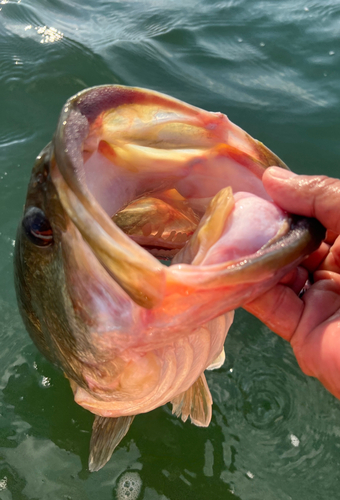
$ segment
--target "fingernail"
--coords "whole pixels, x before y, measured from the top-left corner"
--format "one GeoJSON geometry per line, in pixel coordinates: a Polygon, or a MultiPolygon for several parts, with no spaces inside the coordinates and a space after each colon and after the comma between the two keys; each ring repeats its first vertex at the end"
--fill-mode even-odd
{"type": "Polygon", "coordinates": [[[295,175],[298,175],[293,172],[280,167],[269,167],[267,170],[267,175],[269,175],[272,177],[279,179],[287,179],[297,176],[295,175]]]}

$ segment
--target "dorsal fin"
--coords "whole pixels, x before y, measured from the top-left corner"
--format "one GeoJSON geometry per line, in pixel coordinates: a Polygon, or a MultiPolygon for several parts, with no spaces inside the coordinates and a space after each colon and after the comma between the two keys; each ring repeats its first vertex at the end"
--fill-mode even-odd
{"type": "Polygon", "coordinates": [[[196,381],[188,390],[175,397],[171,402],[173,406],[172,413],[179,417],[181,416],[182,421],[185,422],[189,416],[192,423],[198,426],[207,427],[211,421],[212,411],[212,399],[206,380],[204,373],[199,377],[196,381]]]}
{"type": "Polygon", "coordinates": [[[96,416],[93,425],[90,445],[89,468],[90,472],[97,471],[107,463],[116,447],[127,433],[134,418],[134,416],[124,416],[116,418],[111,418],[96,416]]]}

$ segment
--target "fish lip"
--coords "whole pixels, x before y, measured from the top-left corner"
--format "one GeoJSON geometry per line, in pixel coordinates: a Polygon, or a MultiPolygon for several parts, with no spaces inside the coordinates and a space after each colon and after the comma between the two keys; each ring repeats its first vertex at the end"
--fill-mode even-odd
{"type": "MultiPolygon", "coordinates": [[[[161,101],[170,102],[174,109],[181,109],[183,104],[180,100],[155,91],[136,87],[130,87],[119,85],[100,85],[79,92],[68,100],[61,111],[56,132],[53,139],[53,143],[56,160],[60,171],[65,180],[73,190],[81,199],[88,196],[89,192],[85,187],[83,167],[83,161],[80,153],[82,143],[89,131],[89,125],[95,121],[99,114],[115,106],[135,102],[143,102],[147,96],[157,97],[161,101]]],[[[263,168],[276,165],[288,170],[288,166],[274,153],[262,143],[244,132],[245,137],[260,153],[260,158],[263,168]]],[[[186,104],[187,108],[196,113],[203,112],[200,108],[186,104]]],[[[226,116],[219,113],[211,113],[217,115],[226,116]]]]}
{"type": "MultiPolygon", "coordinates": [[[[93,122],[100,113],[115,105],[131,101],[131,96],[141,98],[141,94],[156,95],[161,99],[170,99],[171,103],[181,106],[181,101],[154,92],[132,87],[109,85],[103,85],[82,91],[68,100],[61,113],[56,133],[53,140],[53,153],[51,163],[51,178],[58,192],[62,205],[90,247],[95,249],[99,239],[103,240],[103,248],[124,248],[124,252],[120,252],[121,263],[140,269],[140,262],[143,261],[143,271],[156,283],[152,290],[139,296],[135,289],[131,291],[125,284],[121,276],[112,275],[131,297],[140,305],[147,308],[153,308],[161,304],[164,297],[168,274],[181,281],[194,282],[196,286],[217,287],[227,278],[233,283],[239,283],[246,272],[249,278],[254,273],[254,282],[264,278],[259,275],[256,281],[255,273],[261,268],[265,274],[273,271],[273,267],[278,265],[278,254],[286,247],[285,255],[292,268],[304,258],[295,256],[300,252],[308,253],[316,248],[323,237],[323,229],[321,225],[305,218],[294,218],[294,224],[288,234],[262,252],[247,257],[238,262],[198,266],[199,270],[189,265],[178,265],[167,268],[145,250],[133,241],[118,228],[99,204],[86,186],[81,151],[82,143],[89,131],[89,124],[93,122]],[[89,228],[95,221],[96,225],[92,235],[89,235],[89,228]]],[[[246,134],[261,150],[267,164],[263,168],[272,164],[278,164],[283,168],[289,168],[263,145],[246,134]]],[[[187,105],[194,110],[200,109],[187,105]]]]}

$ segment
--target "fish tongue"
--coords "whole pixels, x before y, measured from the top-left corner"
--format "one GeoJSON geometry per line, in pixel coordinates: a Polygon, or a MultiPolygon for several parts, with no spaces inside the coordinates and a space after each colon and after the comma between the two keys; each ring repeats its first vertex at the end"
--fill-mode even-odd
{"type": "Polygon", "coordinates": [[[234,199],[231,187],[227,187],[218,192],[211,201],[193,236],[181,251],[179,251],[171,263],[186,263],[194,265],[200,265],[209,250],[220,238],[228,218],[234,207],[234,199]]]}

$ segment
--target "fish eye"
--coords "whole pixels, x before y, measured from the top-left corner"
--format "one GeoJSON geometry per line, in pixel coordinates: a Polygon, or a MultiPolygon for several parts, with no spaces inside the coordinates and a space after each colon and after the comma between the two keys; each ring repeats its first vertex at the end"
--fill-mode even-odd
{"type": "Polygon", "coordinates": [[[53,232],[49,221],[42,210],[36,207],[29,207],[26,211],[22,221],[22,226],[26,235],[31,242],[36,246],[45,247],[51,245],[53,242],[53,232]]]}

